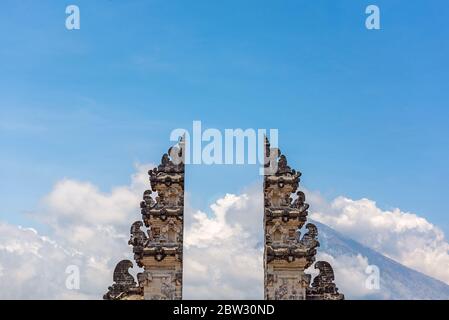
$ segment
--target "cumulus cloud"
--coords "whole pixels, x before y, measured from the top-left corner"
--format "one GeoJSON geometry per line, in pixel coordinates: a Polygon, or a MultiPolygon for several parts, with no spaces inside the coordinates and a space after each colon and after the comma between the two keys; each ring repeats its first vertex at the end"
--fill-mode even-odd
{"type": "MultiPolygon", "coordinates": [[[[190,208],[186,210],[186,247],[185,262],[186,296],[190,298],[248,298],[259,299],[263,297],[263,271],[262,267],[263,229],[263,202],[261,186],[249,188],[239,195],[227,195],[213,203],[207,213],[190,208]],[[245,261],[245,267],[240,263],[245,261]],[[247,273],[249,268],[251,276],[247,273]]],[[[355,240],[406,266],[447,282],[449,276],[448,261],[448,244],[440,230],[425,219],[415,214],[402,212],[398,209],[387,211],[382,210],[376,206],[375,202],[366,199],[356,200],[341,197],[329,202],[315,192],[306,192],[311,208],[309,217],[332,227],[347,237],[355,240]]],[[[323,247],[318,250],[317,260],[325,260],[332,264],[335,272],[337,285],[348,299],[389,299],[392,294],[385,283],[381,285],[382,290],[372,290],[365,284],[370,274],[367,269],[372,263],[366,256],[356,253],[334,252],[323,247]]],[[[312,266],[307,272],[315,276],[316,272],[312,266]]],[[[409,292],[403,296],[413,297],[409,292]]],[[[385,281],[381,276],[380,281],[385,281]]]]}
{"type": "MultiPolygon", "coordinates": [[[[263,299],[263,197],[261,186],[254,186],[246,189],[241,195],[228,194],[211,205],[208,213],[190,208],[186,208],[186,221],[184,267],[185,276],[184,291],[185,298],[196,299],[263,299]]],[[[381,298],[388,298],[387,292],[370,290],[366,285],[367,275],[366,270],[370,263],[367,258],[360,254],[331,254],[320,249],[317,255],[317,261],[322,260],[330,262],[335,270],[336,282],[340,290],[348,299],[381,298]]],[[[317,271],[312,265],[306,272],[313,276],[317,275],[317,271]]]]}
{"type": "Polygon", "coordinates": [[[37,231],[3,223],[0,224],[0,282],[7,285],[10,290],[3,290],[0,294],[0,298],[67,299],[100,299],[112,282],[112,271],[118,261],[132,258],[132,252],[127,244],[131,222],[141,219],[139,205],[144,190],[149,187],[147,172],[153,165],[136,165],[136,172],[131,178],[131,185],[114,188],[110,193],[101,192],[96,186],[89,183],[66,179],[56,184],[51,192],[43,199],[42,204],[30,217],[49,226],[51,237],[41,236],[37,231]],[[66,268],[71,265],[78,266],[80,273],[80,290],[69,290],[66,286],[67,273],[66,268]]]}
{"type": "Polygon", "coordinates": [[[263,245],[261,241],[263,219],[261,202],[255,205],[255,198],[245,193],[239,196],[228,194],[211,205],[211,215],[201,211],[192,211],[189,219],[189,210],[186,210],[187,222],[185,237],[185,282],[184,297],[190,299],[263,299],[263,245]]]}
{"type": "MultiPolygon", "coordinates": [[[[112,271],[118,261],[132,258],[131,248],[127,245],[130,225],[140,218],[139,204],[143,191],[149,187],[147,171],[153,165],[139,165],[128,186],[120,186],[106,193],[91,183],[65,179],[56,184],[52,191],[43,199],[41,207],[35,210],[31,217],[49,226],[49,236],[40,235],[36,230],[0,223],[0,282],[10,289],[0,292],[0,298],[85,299],[100,299],[107,288],[112,282],[112,271]],[[68,290],[65,284],[67,277],[66,268],[71,265],[79,266],[81,279],[80,290],[68,290]]],[[[207,212],[190,207],[187,193],[185,212],[184,298],[193,299],[263,299],[263,202],[261,185],[249,187],[238,195],[228,194],[211,205],[207,212]]],[[[311,205],[311,217],[372,248],[405,265],[449,283],[449,271],[448,244],[440,230],[422,217],[396,209],[391,211],[380,210],[374,202],[366,199],[354,200],[341,197],[329,202],[322,198],[319,193],[307,192],[308,201],[311,205]]],[[[365,287],[366,276],[365,271],[370,262],[362,255],[339,255],[319,250],[318,259],[327,260],[333,265],[340,290],[349,298],[373,298],[372,292],[365,287]]],[[[312,267],[308,272],[315,273],[312,267]]]]}
{"type": "Polygon", "coordinates": [[[325,201],[318,193],[308,193],[312,209],[311,218],[327,225],[347,236],[367,246],[404,265],[445,282],[449,284],[449,244],[445,238],[444,233],[437,227],[425,219],[415,214],[401,211],[400,209],[384,210],[378,207],[374,201],[367,199],[354,200],[343,197],[339,197],[330,202],[325,201]]]}
{"type": "Polygon", "coordinates": [[[121,186],[113,188],[111,192],[107,193],[102,192],[94,185],[88,182],[82,182],[70,179],[65,179],[57,183],[53,189],[43,200],[44,210],[42,214],[37,213],[36,217],[54,227],[78,225],[80,224],[89,225],[97,224],[102,225],[120,225],[128,223],[135,215],[142,197],[142,192],[149,187],[148,175],[147,172],[155,165],[136,165],[137,172],[131,176],[131,182],[129,186],[121,186]]]}
{"type": "Polygon", "coordinates": [[[49,239],[41,236],[34,229],[27,229],[10,225],[4,223],[0,223],[0,259],[2,267],[2,271],[0,274],[0,280],[3,288],[9,288],[1,291],[1,299],[28,298],[55,298],[54,293],[63,294],[62,288],[65,288],[64,279],[65,265],[73,263],[78,258],[75,253],[68,252],[49,239]]]}

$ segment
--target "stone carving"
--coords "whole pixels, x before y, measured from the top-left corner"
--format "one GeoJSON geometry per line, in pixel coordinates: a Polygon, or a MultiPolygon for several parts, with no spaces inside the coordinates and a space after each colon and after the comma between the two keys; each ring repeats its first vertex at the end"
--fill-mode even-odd
{"type": "Polygon", "coordinates": [[[298,208],[303,215],[307,216],[308,212],[309,205],[306,203],[305,202],[305,195],[302,191],[298,191],[296,195],[297,195],[297,197],[293,202],[291,207],[298,208]]]}
{"type": "Polygon", "coordinates": [[[316,239],[318,235],[318,231],[317,227],[313,224],[309,223],[305,226],[308,231],[303,237],[300,241],[300,244],[307,248],[309,248],[314,249],[320,245],[318,240],[316,239]]]}
{"type": "Polygon", "coordinates": [[[328,263],[317,262],[316,266],[322,274],[321,278],[316,278],[310,287],[311,275],[304,273],[314,262],[319,244],[317,239],[318,233],[317,227],[311,223],[306,224],[306,233],[301,237],[301,230],[307,220],[309,205],[305,202],[306,198],[304,193],[298,189],[300,180],[302,174],[289,166],[285,155],[278,149],[270,148],[270,143],[266,139],[266,164],[269,159],[277,161],[277,170],[273,172],[268,170],[273,168],[272,164],[266,165],[264,181],[264,197],[265,245],[264,261],[265,277],[265,299],[270,300],[340,299],[344,298],[337,290],[333,280],[329,282],[329,273],[332,269],[328,263]],[[277,154],[277,158],[272,157],[277,154]]]}
{"type": "Polygon", "coordinates": [[[123,300],[128,299],[134,296],[141,297],[141,290],[138,286],[133,276],[129,273],[129,269],[133,267],[133,263],[128,260],[124,260],[118,263],[114,271],[113,278],[114,284],[108,288],[108,292],[102,297],[106,300],[123,300]]]}
{"type": "Polygon", "coordinates": [[[140,221],[136,221],[132,226],[130,231],[131,237],[131,238],[128,243],[130,245],[135,246],[144,247],[148,239],[147,235],[140,229],[143,227],[143,223],[140,221]]]}
{"type": "Polygon", "coordinates": [[[130,231],[131,237],[128,243],[128,244],[133,246],[134,259],[139,267],[142,267],[142,261],[144,248],[147,244],[148,242],[148,238],[144,231],[140,230],[143,226],[143,222],[139,221],[136,221],[132,226],[130,231]]]}
{"type": "Polygon", "coordinates": [[[307,300],[340,300],[344,299],[344,295],[339,293],[335,283],[334,271],[329,263],[324,261],[317,261],[314,268],[319,270],[319,273],[314,279],[311,287],[307,289],[307,300]]]}
{"type": "Polygon", "coordinates": [[[143,200],[140,205],[142,211],[146,212],[153,207],[154,207],[155,203],[155,202],[152,196],[152,192],[151,190],[147,190],[145,192],[144,191],[143,200]]]}
{"type": "Polygon", "coordinates": [[[144,191],[143,200],[140,204],[142,220],[134,223],[131,227],[129,245],[133,246],[134,258],[136,264],[145,270],[137,275],[138,285],[127,271],[132,265],[131,261],[127,260],[119,263],[114,274],[115,283],[104,297],[106,299],[124,300],[122,299],[174,300],[181,299],[182,285],[182,262],[184,194],[184,166],[182,155],[183,141],[180,141],[179,145],[171,148],[162,158],[159,166],[149,171],[151,190],[144,191]],[[174,155],[180,161],[176,161],[169,155],[174,155]]]}

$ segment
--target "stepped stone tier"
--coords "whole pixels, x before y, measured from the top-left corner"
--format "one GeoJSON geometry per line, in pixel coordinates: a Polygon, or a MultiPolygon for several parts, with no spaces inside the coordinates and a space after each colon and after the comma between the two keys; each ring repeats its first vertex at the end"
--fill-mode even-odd
{"type": "Polygon", "coordinates": [[[171,148],[168,153],[163,155],[160,166],[149,171],[151,190],[145,191],[141,205],[142,220],[134,222],[131,227],[129,245],[133,246],[134,259],[139,267],[143,268],[144,272],[137,274],[137,283],[129,272],[133,265],[132,261],[126,260],[119,262],[115,269],[113,277],[114,283],[103,297],[107,300],[182,300],[183,240],[184,188],[184,164],[181,160],[179,164],[168,156],[176,154],[182,159],[182,140],[178,147],[171,148]],[[153,192],[156,192],[156,198],[153,197],[153,192]]]}
{"type": "Polygon", "coordinates": [[[344,295],[339,293],[334,281],[333,269],[329,263],[322,261],[315,262],[315,268],[320,271],[311,284],[311,275],[304,272],[314,263],[319,243],[317,239],[318,231],[316,226],[310,222],[306,224],[309,206],[305,201],[305,194],[298,190],[301,173],[290,168],[287,163],[287,159],[278,149],[270,148],[270,143],[266,139],[265,146],[265,158],[266,162],[264,181],[264,221],[265,243],[264,257],[265,283],[265,300],[344,300],[344,295]],[[301,230],[305,223],[305,233],[301,238],[301,230]],[[273,161],[277,161],[277,166],[273,166],[273,161]]]}

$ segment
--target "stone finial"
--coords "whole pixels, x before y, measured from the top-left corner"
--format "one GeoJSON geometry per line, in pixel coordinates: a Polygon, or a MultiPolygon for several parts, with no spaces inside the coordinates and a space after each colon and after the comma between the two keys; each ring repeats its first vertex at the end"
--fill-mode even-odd
{"type": "Polygon", "coordinates": [[[133,263],[128,260],[121,260],[116,266],[113,275],[113,280],[114,282],[112,286],[108,288],[108,292],[102,297],[106,300],[117,300],[125,298],[133,289],[137,289],[137,284],[133,276],[129,273],[129,269],[133,267],[133,263]]]}
{"type": "Polygon", "coordinates": [[[319,270],[319,274],[314,278],[311,288],[308,288],[307,296],[311,300],[344,300],[344,295],[339,293],[335,283],[334,282],[335,278],[333,268],[328,262],[324,261],[317,261],[314,268],[319,270]]]}

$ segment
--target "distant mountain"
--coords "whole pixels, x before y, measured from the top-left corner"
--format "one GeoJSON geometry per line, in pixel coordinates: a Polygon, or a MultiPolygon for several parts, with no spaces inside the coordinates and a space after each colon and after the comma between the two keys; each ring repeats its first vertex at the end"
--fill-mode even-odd
{"type": "MultiPolygon", "coordinates": [[[[381,269],[380,283],[381,289],[371,295],[365,296],[366,299],[400,299],[404,300],[419,299],[445,300],[449,299],[449,286],[443,282],[411,269],[359,243],[344,236],[327,226],[314,221],[312,222],[318,226],[320,245],[319,252],[327,253],[337,259],[343,256],[356,256],[359,254],[368,259],[370,265],[376,265],[381,269]]],[[[337,277],[336,284],[339,282],[337,277]]],[[[347,296],[348,300],[352,297],[347,296]]]]}

